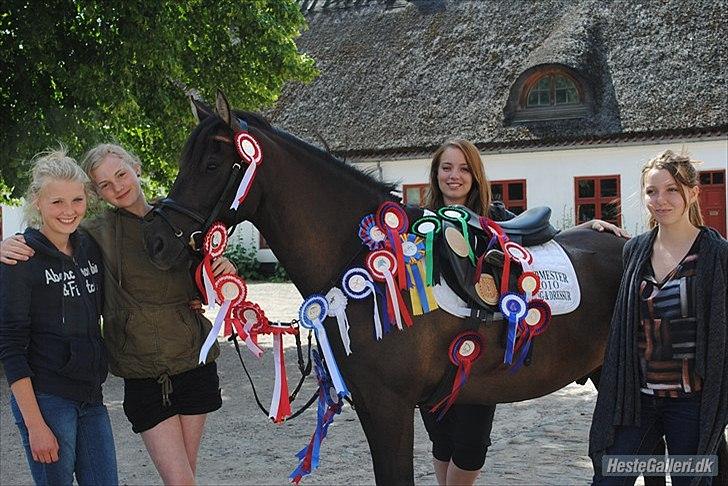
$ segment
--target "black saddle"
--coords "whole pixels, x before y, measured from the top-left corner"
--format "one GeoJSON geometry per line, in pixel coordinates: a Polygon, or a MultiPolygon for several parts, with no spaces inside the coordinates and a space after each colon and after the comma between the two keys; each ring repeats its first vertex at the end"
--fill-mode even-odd
{"type": "MultiPolygon", "coordinates": [[[[515,242],[524,246],[532,246],[545,243],[553,238],[559,231],[550,224],[551,209],[548,207],[540,206],[529,209],[509,220],[496,222],[505,232],[509,237],[510,240],[515,242]]],[[[468,225],[475,228],[482,229],[480,223],[480,216],[464,206],[456,206],[466,211],[469,215],[468,225]]]]}

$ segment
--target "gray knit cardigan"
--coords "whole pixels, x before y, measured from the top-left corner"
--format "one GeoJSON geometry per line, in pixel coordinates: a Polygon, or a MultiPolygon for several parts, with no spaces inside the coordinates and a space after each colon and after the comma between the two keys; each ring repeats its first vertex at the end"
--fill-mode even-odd
{"type": "MultiPolygon", "coordinates": [[[[637,342],[639,315],[638,289],[645,264],[651,256],[653,243],[658,232],[655,228],[628,241],[623,250],[623,274],[611,323],[610,333],[600,380],[598,397],[590,432],[589,453],[597,470],[601,469],[601,458],[614,439],[615,426],[640,424],[640,383],[637,342]]],[[[696,308],[697,326],[695,371],[703,380],[698,454],[712,454],[716,452],[728,420],[728,334],[726,326],[726,310],[728,267],[728,242],[711,228],[703,228],[697,267],[697,297],[696,308]]]]}

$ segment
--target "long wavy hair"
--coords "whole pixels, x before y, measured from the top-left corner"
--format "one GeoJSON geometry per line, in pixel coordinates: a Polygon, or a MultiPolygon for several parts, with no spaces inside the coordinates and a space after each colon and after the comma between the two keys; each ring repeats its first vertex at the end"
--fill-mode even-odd
{"type": "Polygon", "coordinates": [[[440,146],[434,154],[430,167],[429,186],[425,206],[430,209],[435,210],[445,206],[444,198],[437,179],[442,154],[449,148],[459,149],[463,154],[472,176],[472,186],[466,198],[465,206],[480,215],[487,216],[492,198],[490,184],[484,172],[484,165],[477,148],[469,141],[462,139],[454,139],[446,142],[440,146]]]}

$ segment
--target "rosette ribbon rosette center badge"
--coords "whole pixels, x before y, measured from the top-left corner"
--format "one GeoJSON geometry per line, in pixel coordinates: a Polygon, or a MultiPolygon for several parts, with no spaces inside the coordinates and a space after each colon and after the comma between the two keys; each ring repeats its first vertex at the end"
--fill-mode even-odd
{"type": "Polygon", "coordinates": [[[236,275],[227,274],[219,277],[215,283],[215,289],[217,294],[217,298],[222,304],[215,320],[214,324],[201,348],[199,356],[199,363],[205,363],[209,351],[215,342],[224,322],[229,319],[233,319],[232,311],[234,307],[245,301],[247,290],[245,282],[241,278],[236,275]]]}
{"type": "Polygon", "coordinates": [[[433,292],[432,287],[426,285],[424,262],[425,256],[425,243],[422,237],[410,233],[401,235],[402,242],[402,246],[407,273],[408,286],[410,293],[410,298],[413,315],[419,315],[429,312],[438,308],[433,292]]]}
{"type": "Polygon", "coordinates": [[[220,222],[215,222],[206,233],[204,240],[202,249],[204,256],[202,261],[198,266],[195,272],[195,278],[197,286],[204,298],[206,303],[210,309],[216,308],[216,292],[214,286],[215,277],[212,268],[212,261],[224,254],[228,239],[227,230],[224,224],[220,222]]]}
{"type": "Polygon", "coordinates": [[[460,391],[467,381],[473,364],[481,355],[483,350],[483,346],[480,335],[471,331],[467,331],[458,335],[451,343],[449,350],[449,356],[452,364],[456,366],[457,370],[450,393],[432,407],[431,412],[441,411],[438,415],[438,420],[440,420],[455,401],[460,391]]]}
{"type": "Polygon", "coordinates": [[[338,287],[333,287],[326,295],[326,297],[329,307],[327,315],[336,318],[342,342],[347,355],[352,354],[349,333],[349,323],[346,313],[347,299],[343,292],[338,287]]]}
{"type": "Polygon", "coordinates": [[[230,209],[237,210],[239,206],[246,198],[255,177],[257,166],[262,163],[262,152],[259,142],[246,130],[239,130],[234,137],[234,145],[242,161],[249,164],[240,183],[230,209]]]}
{"type": "Polygon", "coordinates": [[[406,213],[403,207],[396,203],[389,201],[384,201],[377,210],[376,217],[377,226],[386,231],[387,236],[390,248],[397,260],[397,264],[392,272],[396,273],[400,289],[406,289],[406,279],[404,263],[404,258],[401,241],[399,235],[405,233],[409,225],[409,221],[406,213]]]}
{"type": "Polygon", "coordinates": [[[398,264],[393,254],[386,250],[379,250],[370,253],[366,260],[367,267],[375,280],[386,283],[387,291],[387,309],[390,320],[395,320],[399,329],[403,330],[402,321],[403,319],[409,328],[412,324],[412,319],[409,313],[399,290],[394,280],[393,274],[396,272],[398,264]]]}
{"type": "Polygon", "coordinates": [[[372,278],[366,269],[355,267],[348,270],[342,278],[342,288],[344,292],[349,298],[357,300],[362,300],[371,295],[373,300],[373,316],[375,333],[375,337],[378,341],[382,339],[383,329],[378,307],[376,294],[372,278]]]}
{"type": "Polygon", "coordinates": [[[327,315],[328,311],[328,303],[325,297],[318,295],[312,295],[304,301],[299,311],[299,317],[301,325],[308,329],[313,329],[317,340],[323,353],[326,366],[337,394],[341,397],[347,396],[349,392],[341,375],[330,345],[323,322],[327,315]]]}
{"type": "Polygon", "coordinates": [[[456,206],[446,206],[438,209],[438,214],[443,218],[450,221],[459,223],[461,228],[462,234],[465,244],[464,252],[470,260],[472,265],[476,266],[475,256],[472,248],[470,244],[468,225],[469,215],[464,208],[456,206]]]}

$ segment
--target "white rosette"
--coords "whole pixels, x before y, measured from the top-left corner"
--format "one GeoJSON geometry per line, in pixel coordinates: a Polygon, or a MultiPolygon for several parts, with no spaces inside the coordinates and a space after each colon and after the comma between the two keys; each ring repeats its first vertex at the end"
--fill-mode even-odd
{"type": "Polygon", "coordinates": [[[363,268],[359,267],[355,267],[348,270],[342,278],[342,286],[343,290],[348,297],[357,300],[361,300],[365,299],[370,295],[372,296],[374,305],[373,314],[376,340],[381,340],[383,335],[383,330],[373,281],[371,275],[363,268]]]}
{"type": "Polygon", "coordinates": [[[342,342],[347,355],[352,354],[351,347],[351,343],[349,333],[349,324],[346,312],[346,308],[348,301],[342,290],[337,287],[333,287],[326,295],[326,299],[328,303],[329,307],[327,315],[332,317],[336,317],[342,342]]]}

